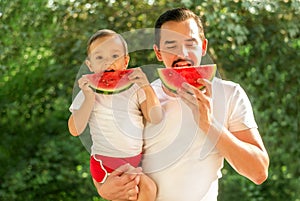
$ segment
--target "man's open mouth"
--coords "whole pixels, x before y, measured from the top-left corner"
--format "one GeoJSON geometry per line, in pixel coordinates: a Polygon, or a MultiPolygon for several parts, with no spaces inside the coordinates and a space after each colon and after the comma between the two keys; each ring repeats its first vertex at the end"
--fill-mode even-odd
{"type": "Polygon", "coordinates": [[[177,60],[173,62],[172,67],[180,67],[193,66],[193,61],[189,60],[185,60],[179,59],[181,60],[177,60]]]}

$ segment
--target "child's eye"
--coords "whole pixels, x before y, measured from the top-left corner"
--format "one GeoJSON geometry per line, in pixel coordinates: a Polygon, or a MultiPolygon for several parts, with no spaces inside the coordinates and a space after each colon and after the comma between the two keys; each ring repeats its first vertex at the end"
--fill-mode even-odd
{"type": "Polygon", "coordinates": [[[103,59],[103,57],[101,56],[96,56],[96,59],[99,60],[103,59]]]}
{"type": "Polygon", "coordinates": [[[118,58],[120,56],[117,54],[112,55],[113,58],[118,58]]]}

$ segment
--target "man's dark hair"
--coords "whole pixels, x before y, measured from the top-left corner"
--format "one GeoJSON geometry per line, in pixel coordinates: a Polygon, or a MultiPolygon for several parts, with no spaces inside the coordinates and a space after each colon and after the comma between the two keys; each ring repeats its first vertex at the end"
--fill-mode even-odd
{"type": "Polygon", "coordinates": [[[184,21],[191,18],[195,20],[199,29],[200,38],[204,41],[205,37],[202,23],[199,17],[195,13],[190,10],[186,8],[176,8],[167,11],[160,16],[157,20],[155,24],[155,44],[159,47],[161,32],[161,28],[163,24],[169,21],[173,21],[178,22],[184,21]]]}

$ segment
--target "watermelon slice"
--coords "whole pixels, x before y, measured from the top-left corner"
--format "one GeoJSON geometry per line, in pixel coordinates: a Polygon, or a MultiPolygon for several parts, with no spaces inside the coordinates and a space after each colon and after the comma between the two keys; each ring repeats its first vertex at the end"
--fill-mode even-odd
{"type": "Polygon", "coordinates": [[[134,84],[129,81],[128,76],[134,70],[130,69],[126,69],[128,70],[107,71],[100,73],[90,74],[86,75],[87,77],[90,81],[90,87],[95,90],[95,92],[102,94],[114,94],[119,93],[126,90],[130,88],[130,87],[134,84]]]}
{"type": "Polygon", "coordinates": [[[200,90],[204,87],[196,81],[200,78],[203,78],[208,80],[212,80],[214,77],[217,69],[216,64],[210,64],[208,65],[203,65],[195,67],[183,67],[165,68],[161,68],[157,69],[158,73],[159,76],[164,86],[171,91],[176,93],[177,89],[181,87],[183,82],[186,82],[192,85],[200,90]]]}

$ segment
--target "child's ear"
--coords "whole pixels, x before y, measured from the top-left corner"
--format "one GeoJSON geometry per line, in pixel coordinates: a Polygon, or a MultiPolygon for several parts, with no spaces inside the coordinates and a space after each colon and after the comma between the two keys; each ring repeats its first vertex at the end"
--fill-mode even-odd
{"type": "Polygon", "coordinates": [[[161,53],[158,46],[155,44],[154,43],[153,48],[155,53],[158,60],[158,61],[162,61],[162,58],[161,53]]]}
{"type": "Polygon", "coordinates": [[[128,65],[130,60],[130,56],[128,55],[126,55],[125,58],[125,67],[126,69],[128,65]]]}
{"type": "Polygon", "coordinates": [[[90,60],[88,59],[86,59],[85,62],[86,66],[88,67],[91,72],[93,72],[93,71],[90,60]]]}

